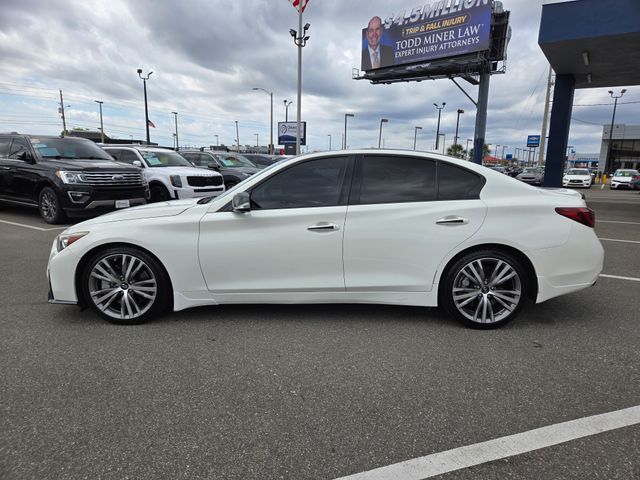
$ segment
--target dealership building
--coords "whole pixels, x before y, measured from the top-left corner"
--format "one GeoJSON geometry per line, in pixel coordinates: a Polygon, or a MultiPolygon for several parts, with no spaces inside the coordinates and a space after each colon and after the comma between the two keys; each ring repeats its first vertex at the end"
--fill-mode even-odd
{"type": "MultiPolygon", "coordinates": [[[[640,125],[635,125],[615,124],[613,127],[612,139],[611,143],[612,147],[611,154],[611,171],[621,168],[625,168],[640,169],[640,125]]],[[[609,146],[609,140],[611,124],[603,126],[602,144],[599,157],[601,170],[605,163],[609,146]]]]}

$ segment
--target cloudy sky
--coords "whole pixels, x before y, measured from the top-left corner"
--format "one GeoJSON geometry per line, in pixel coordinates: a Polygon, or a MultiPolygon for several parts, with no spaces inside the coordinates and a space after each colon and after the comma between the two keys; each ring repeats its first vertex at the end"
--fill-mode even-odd
{"type": "MultiPolygon", "coordinates": [[[[295,100],[297,84],[297,51],[288,31],[297,28],[297,12],[287,0],[3,0],[0,26],[0,130],[59,135],[63,125],[58,110],[60,88],[63,92],[68,128],[99,128],[99,107],[93,100],[103,100],[104,133],[115,138],[145,138],[143,86],[135,70],[154,71],[148,83],[149,115],[157,128],[151,130],[151,141],[173,146],[174,118],[171,112],[178,111],[180,145],[203,146],[218,143],[232,145],[235,141],[235,120],[239,123],[240,144],[246,144],[269,143],[269,96],[253,86],[274,92],[274,122],[285,120],[284,99],[295,100]]],[[[441,127],[447,146],[453,142],[457,108],[466,110],[460,121],[460,144],[473,137],[475,107],[450,80],[378,85],[352,80],[352,68],[359,67],[361,30],[372,15],[386,16],[429,2],[386,0],[310,0],[303,19],[311,24],[310,39],[303,51],[303,82],[302,115],[308,125],[308,150],[328,149],[330,136],[333,149],[340,147],[346,111],[356,115],[349,121],[348,144],[351,148],[377,146],[379,119],[388,118],[383,137],[386,148],[413,148],[414,126],[423,126],[418,135],[418,149],[429,150],[434,147],[437,116],[433,103],[446,102],[441,127]]],[[[508,50],[507,73],[492,76],[486,142],[507,147],[507,153],[523,147],[529,134],[540,134],[548,65],[537,43],[542,5],[543,0],[503,0],[504,8],[511,11],[512,38],[508,50]]],[[[612,101],[605,88],[576,91],[570,142],[579,153],[599,152],[602,125],[611,121],[612,101]]],[[[631,87],[619,105],[615,123],[636,123],[640,87],[631,87]]],[[[478,89],[462,82],[473,98],[478,89]]],[[[289,120],[295,119],[296,103],[289,108],[289,120]]]]}

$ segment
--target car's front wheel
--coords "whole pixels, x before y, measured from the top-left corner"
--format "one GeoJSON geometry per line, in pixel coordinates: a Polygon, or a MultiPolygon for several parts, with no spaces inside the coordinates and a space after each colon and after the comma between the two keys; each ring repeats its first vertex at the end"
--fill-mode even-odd
{"type": "Polygon", "coordinates": [[[514,319],[525,304],[529,287],[525,268],[516,257],[508,253],[492,249],[473,252],[458,259],[448,270],[440,291],[440,303],[450,315],[467,325],[474,328],[486,329],[499,327],[514,319]]]}
{"type": "Polygon", "coordinates": [[[123,246],[109,248],[95,253],[87,262],[81,276],[82,292],[86,303],[109,322],[119,324],[139,324],[158,316],[166,309],[171,291],[167,275],[158,261],[146,252],[136,248],[123,246]]]}
{"type": "Polygon", "coordinates": [[[61,205],[60,200],[55,190],[50,187],[44,187],[40,192],[38,199],[38,206],[41,217],[49,224],[58,224],[64,222],[66,217],[61,205]]]}

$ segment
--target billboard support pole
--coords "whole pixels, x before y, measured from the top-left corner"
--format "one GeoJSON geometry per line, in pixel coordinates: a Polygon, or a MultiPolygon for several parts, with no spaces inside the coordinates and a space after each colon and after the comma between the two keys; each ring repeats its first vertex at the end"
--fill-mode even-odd
{"type": "Polygon", "coordinates": [[[485,140],[487,115],[489,92],[490,74],[485,72],[480,74],[480,80],[477,105],[476,120],[474,138],[474,149],[473,162],[481,166],[483,157],[485,140]]]}

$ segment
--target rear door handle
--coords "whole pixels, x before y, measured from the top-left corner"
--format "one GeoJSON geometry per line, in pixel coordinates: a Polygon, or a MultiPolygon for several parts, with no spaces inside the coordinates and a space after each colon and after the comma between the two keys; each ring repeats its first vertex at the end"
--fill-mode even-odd
{"type": "Polygon", "coordinates": [[[449,226],[462,225],[468,224],[469,222],[467,218],[456,216],[447,216],[445,217],[440,219],[436,221],[436,224],[441,225],[449,226]]]}
{"type": "Polygon", "coordinates": [[[320,222],[318,223],[307,227],[307,230],[312,231],[332,231],[339,230],[339,226],[335,224],[327,222],[320,222]]]}

